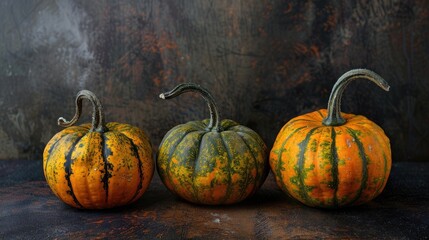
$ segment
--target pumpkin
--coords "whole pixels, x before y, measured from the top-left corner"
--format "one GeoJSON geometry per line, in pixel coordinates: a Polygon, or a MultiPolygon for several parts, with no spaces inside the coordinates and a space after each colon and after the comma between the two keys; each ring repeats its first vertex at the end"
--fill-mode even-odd
{"type": "Polygon", "coordinates": [[[216,104],[212,96],[204,87],[191,83],[185,83],[179,85],[172,90],[159,96],[163,99],[170,99],[188,91],[194,91],[200,93],[207,103],[210,111],[210,118],[202,121],[192,121],[177,126],[168,131],[160,144],[157,159],[157,170],[162,181],[171,192],[192,203],[212,205],[229,204],[236,203],[245,199],[256,192],[266,179],[269,170],[267,146],[258,134],[249,128],[227,119],[220,121],[216,104]]]}
{"type": "Polygon", "coordinates": [[[43,155],[44,174],[47,182],[54,194],[65,203],[73,207],[85,209],[100,209],[116,207],[132,203],[141,197],[148,187],[154,173],[154,162],[152,156],[152,149],[150,141],[144,132],[138,128],[130,125],[113,122],[105,124],[101,103],[91,91],[83,90],[76,95],[76,113],[72,120],[68,121],[59,117],[58,124],[66,128],[58,133],[47,143],[43,155]],[[92,124],[85,124],[78,126],[71,126],[78,121],[81,113],[83,99],[89,99],[93,106],[92,124]]]}
{"type": "Polygon", "coordinates": [[[391,152],[389,140],[382,129],[364,116],[349,114],[345,114],[340,111],[340,104],[342,95],[347,85],[353,80],[362,78],[372,81],[385,90],[390,90],[387,82],[374,72],[364,69],[356,69],[348,72],[340,77],[334,86],[330,96],[327,109],[323,109],[296,117],[287,122],[280,131],[270,153],[269,162],[277,183],[280,188],[294,198],[308,206],[326,208],[336,208],[364,204],[377,196],[384,190],[391,168],[391,152]]]}

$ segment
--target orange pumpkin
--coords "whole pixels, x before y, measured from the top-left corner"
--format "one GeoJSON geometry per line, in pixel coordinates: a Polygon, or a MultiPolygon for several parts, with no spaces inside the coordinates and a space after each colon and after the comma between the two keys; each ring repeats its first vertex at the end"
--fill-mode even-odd
{"type": "Polygon", "coordinates": [[[385,90],[390,90],[387,82],[374,72],[363,69],[356,69],[348,72],[339,78],[333,89],[329,99],[328,108],[302,115],[292,119],[284,125],[277,137],[270,154],[270,165],[277,183],[282,190],[301,202],[309,206],[328,208],[336,208],[346,206],[358,205],[368,202],[380,194],[385,187],[391,168],[391,152],[389,140],[382,129],[364,116],[340,113],[340,102],[343,91],[352,80],[364,78],[372,81],[385,90]]]}
{"type": "Polygon", "coordinates": [[[58,124],[67,128],[56,134],[48,143],[44,150],[43,159],[44,172],[47,183],[56,196],[69,205],[77,208],[94,209],[102,209],[125,205],[133,202],[140,198],[148,187],[153,175],[154,167],[151,144],[145,133],[138,128],[130,125],[112,122],[105,124],[101,104],[93,93],[83,89],[77,94],[76,103],[76,113],[71,121],[67,121],[63,118],[58,119],[58,124]],[[92,103],[94,110],[92,124],[84,124],[80,126],[72,126],[80,118],[83,99],[89,99],[92,103]]]}

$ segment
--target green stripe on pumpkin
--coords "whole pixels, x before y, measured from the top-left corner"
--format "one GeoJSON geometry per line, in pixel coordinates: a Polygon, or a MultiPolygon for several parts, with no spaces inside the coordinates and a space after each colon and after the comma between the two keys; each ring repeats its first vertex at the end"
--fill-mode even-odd
{"type": "MultiPolygon", "coordinates": [[[[166,142],[171,142],[176,141],[176,142],[173,146],[168,149],[169,151],[167,157],[162,159],[159,159],[162,163],[162,164],[166,164],[165,169],[161,169],[159,165],[160,163],[158,160],[157,163],[158,172],[161,176],[161,179],[165,179],[169,181],[170,182],[169,186],[174,186],[170,174],[171,160],[177,148],[183,140],[189,133],[197,131],[198,130],[190,129],[192,130],[184,131],[182,135],[180,134],[172,134],[173,132],[171,129],[169,132],[163,140],[160,146],[160,149],[159,154],[161,154],[161,150],[165,149],[162,144],[166,142]],[[175,139],[178,138],[177,140],[175,139]]],[[[178,132],[181,132],[180,128],[176,128],[178,132]]],[[[174,192],[177,194],[176,190],[174,192]]],[[[158,156],[158,158],[161,157],[158,155],[158,156]]]]}
{"type": "Polygon", "coordinates": [[[324,116],[323,115],[320,110],[317,110],[317,114],[318,112],[319,114],[322,118],[323,119],[326,117],[324,116]]]}
{"type": "Polygon", "coordinates": [[[297,119],[293,119],[286,123],[282,128],[278,134],[278,136],[284,135],[283,134],[285,129],[287,128],[294,123],[299,122],[318,122],[316,123],[320,122],[312,119],[305,119],[299,118],[297,119]]]}
{"type": "Polygon", "coordinates": [[[362,161],[362,176],[361,185],[356,196],[346,205],[351,205],[357,201],[360,198],[363,191],[366,187],[368,178],[368,172],[367,165],[368,163],[363,144],[362,143],[359,139],[358,136],[361,134],[350,128],[347,128],[347,132],[352,136],[358,146],[359,152],[358,154],[362,161]]]}
{"type": "Polygon", "coordinates": [[[66,173],[65,177],[69,188],[69,191],[66,192],[70,195],[71,195],[73,200],[78,206],[83,207],[75,195],[74,192],[70,177],[73,173],[72,168],[72,161],[71,157],[74,151],[77,144],[85,135],[81,135],[83,136],[80,136],[74,141],[70,150],[67,154],[65,159],[64,168],[64,169],[66,173]]]}
{"type": "MultiPolygon", "coordinates": [[[[249,143],[245,140],[244,135],[248,135],[247,133],[241,132],[236,132],[237,134],[248,149],[251,154],[252,157],[254,162],[256,173],[255,179],[257,182],[251,195],[257,190],[260,185],[260,181],[266,180],[264,179],[262,179],[260,180],[260,174],[257,157],[253,151],[252,147],[250,147],[249,143]]],[[[241,199],[242,199],[245,193],[246,188],[249,182],[249,163],[247,163],[247,169],[246,176],[245,187],[242,191],[240,198],[241,199]]]]}
{"type": "Polygon", "coordinates": [[[57,147],[60,143],[64,143],[64,141],[68,141],[69,140],[64,140],[65,138],[72,137],[76,135],[80,135],[79,136],[83,135],[87,133],[87,131],[79,131],[72,133],[73,132],[69,132],[69,128],[66,129],[56,134],[50,141],[54,140],[56,137],[56,139],[47,152],[47,154],[44,167],[44,171],[46,174],[46,170],[51,157],[53,152],[61,148],[57,147]]]}
{"type": "Polygon", "coordinates": [[[137,159],[138,161],[138,168],[139,178],[140,180],[136,190],[133,196],[129,201],[128,203],[129,203],[133,202],[136,197],[137,197],[140,191],[143,187],[143,180],[144,178],[142,168],[142,162],[139,155],[137,146],[133,141],[132,139],[128,139],[130,140],[131,150],[133,151],[131,151],[137,159]]]}
{"type": "Polygon", "coordinates": [[[59,143],[63,136],[62,136],[58,138],[51,146],[47,153],[47,155],[44,166],[44,173],[46,173],[46,169],[48,164],[48,162],[49,161],[52,151],[57,147],[58,141],[59,143]]]}
{"type": "Polygon", "coordinates": [[[199,146],[198,147],[198,152],[196,153],[196,157],[197,158],[193,159],[193,167],[191,183],[193,190],[193,194],[195,201],[201,203],[199,199],[199,194],[198,190],[195,186],[195,179],[197,171],[196,171],[198,160],[199,162],[200,155],[202,151],[202,147],[204,146],[205,142],[204,135],[205,137],[207,132],[203,132],[199,138],[198,141],[199,146]],[[204,141],[204,145],[203,143],[204,141]]]}
{"type": "Polygon", "coordinates": [[[201,121],[191,121],[186,123],[187,126],[192,126],[190,127],[195,128],[195,130],[203,131],[207,131],[206,129],[207,127],[208,126],[201,121]]]}
{"type": "Polygon", "coordinates": [[[220,132],[220,138],[228,157],[227,159],[228,165],[227,167],[228,171],[228,186],[227,191],[224,198],[219,202],[223,203],[226,202],[229,198],[231,194],[232,187],[231,186],[232,179],[231,166],[231,160],[233,160],[233,157],[228,148],[228,146],[224,139],[222,135],[223,132],[220,132]]]}
{"type": "Polygon", "coordinates": [[[285,149],[284,148],[287,142],[294,134],[302,129],[306,128],[305,126],[303,127],[297,128],[293,131],[290,134],[284,141],[279,149],[277,150],[278,152],[277,166],[275,170],[276,174],[276,175],[279,179],[283,189],[287,192],[287,188],[284,182],[282,174],[283,163],[281,160],[282,154],[285,149]]]}
{"type": "Polygon", "coordinates": [[[331,158],[330,156],[331,163],[331,168],[332,182],[328,186],[334,190],[334,192],[333,200],[332,204],[334,207],[338,207],[338,203],[337,194],[339,181],[338,176],[338,155],[336,145],[336,132],[332,126],[331,131],[331,140],[332,138],[331,147],[331,158]]]}
{"type": "Polygon", "coordinates": [[[101,148],[102,157],[104,165],[104,174],[101,180],[103,183],[103,187],[105,191],[106,201],[105,199],[106,203],[108,201],[109,185],[109,179],[112,177],[111,172],[113,170],[113,166],[112,164],[108,162],[108,157],[113,154],[111,150],[108,146],[106,142],[109,140],[105,134],[101,134],[102,139],[101,146],[102,150],[101,148]]]}
{"type": "Polygon", "coordinates": [[[307,150],[308,144],[312,134],[315,133],[313,132],[319,128],[315,127],[308,132],[304,140],[300,143],[299,144],[300,151],[298,155],[298,159],[297,176],[299,190],[299,194],[302,199],[306,202],[314,202],[314,199],[309,198],[308,192],[312,190],[312,187],[310,186],[305,185],[304,180],[307,176],[306,172],[304,168],[305,164],[305,153],[307,150]]]}
{"type": "Polygon", "coordinates": [[[237,125],[227,129],[236,132],[241,132],[246,134],[251,137],[251,139],[255,142],[257,142],[260,146],[261,147],[265,149],[266,147],[266,145],[262,138],[254,131],[251,129],[241,125],[237,125]]]}
{"type": "MultiPolygon", "coordinates": [[[[247,132],[243,132],[225,131],[224,136],[228,143],[228,147],[233,155],[234,159],[235,160],[231,159],[235,166],[232,168],[233,174],[237,174],[242,177],[231,187],[239,187],[234,194],[234,198],[228,200],[241,201],[247,196],[253,193],[255,189],[258,189],[260,181],[261,176],[256,178],[251,175],[252,168],[254,169],[261,168],[261,170],[265,170],[266,165],[260,165],[258,153],[254,153],[251,148],[261,149],[261,147],[257,140],[247,132]],[[252,187],[252,191],[248,194],[247,191],[250,186],[252,187]],[[240,193],[237,197],[236,193],[240,193]]],[[[263,163],[267,163],[264,160],[263,163]]]]}
{"type": "MultiPolygon", "coordinates": [[[[58,166],[60,161],[58,161],[57,162],[56,158],[62,158],[63,153],[63,149],[65,148],[64,153],[69,148],[73,147],[74,141],[75,139],[83,137],[84,133],[80,132],[76,132],[70,134],[64,135],[58,143],[57,145],[48,156],[46,160],[47,164],[49,162],[50,164],[46,166],[47,169],[50,165],[51,170],[52,168],[53,174],[48,174],[47,179],[49,178],[57,184],[58,182],[57,176],[58,166]],[[67,145],[70,143],[68,142],[72,142],[72,146],[71,144],[68,148],[62,145],[67,145]],[[55,156],[57,157],[54,159],[50,159],[54,156],[55,156]],[[61,155],[61,156],[57,156],[56,155],[61,155]]],[[[65,153],[64,158],[67,156],[65,153]]],[[[56,190],[53,191],[56,192],[56,190]]]]}
{"type": "MultiPolygon", "coordinates": [[[[384,183],[386,179],[387,171],[387,159],[386,155],[384,151],[382,151],[383,158],[384,162],[383,176],[382,177],[381,183],[375,192],[374,195],[375,196],[379,195],[383,187],[384,183]]],[[[379,136],[378,134],[374,134],[373,137],[380,147],[380,149],[384,149],[384,148],[380,146],[384,145],[382,139],[380,142],[379,136]]],[[[372,129],[368,128],[363,122],[361,125],[362,128],[366,128],[368,132],[372,132],[372,129]]]]}
{"type": "Polygon", "coordinates": [[[171,159],[172,156],[175,151],[177,146],[186,136],[188,134],[192,132],[198,131],[198,129],[192,128],[188,126],[184,125],[180,125],[175,127],[169,131],[167,133],[163,139],[159,146],[161,147],[162,146],[166,143],[170,143],[176,141],[176,145],[168,148],[169,152],[167,154],[168,157],[165,159],[171,159]]]}
{"type": "MultiPolygon", "coordinates": [[[[165,170],[165,174],[170,182],[170,186],[174,189],[170,189],[177,195],[180,196],[179,191],[180,187],[184,187],[186,182],[187,178],[182,178],[176,175],[176,171],[172,170],[172,166],[175,168],[182,166],[186,166],[188,169],[190,165],[195,166],[194,162],[196,158],[199,153],[195,149],[195,143],[200,144],[202,136],[207,132],[205,131],[193,130],[184,135],[177,143],[168,158],[162,160],[168,162],[165,170]],[[174,179],[178,180],[181,184],[175,184],[172,180],[174,179]],[[172,163],[173,157],[179,162],[176,164],[172,163]]],[[[187,181],[193,187],[194,183],[187,181]]]]}
{"type": "Polygon", "coordinates": [[[228,119],[223,119],[220,123],[220,125],[224,131],[230,130],[232,128],[236,126],[243,126],[241,125],[240,125],[236,122],[232,120],[228,119]]]}

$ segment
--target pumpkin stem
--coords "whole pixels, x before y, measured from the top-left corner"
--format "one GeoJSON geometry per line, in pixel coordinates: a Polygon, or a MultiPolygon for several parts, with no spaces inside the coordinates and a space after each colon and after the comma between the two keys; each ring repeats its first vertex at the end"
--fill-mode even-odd
{"type": "Polygon", "coordinates": [[[81,115],[82,109],[82,103],[83,99],[87,99],[91,101],[93,107],[92,124],[90,131],[104,132],[108,129],[105,126],[104,118],[104,114],[102,110],[102,106],[99,100],[95,95],[95,94],[88,90],[82,90],[78,92],[75,100],[76,106],[76,112],[73,118],[69,121],[62,117],[58,118],[58,125],[64,127],[69,127],[73,125],[77,122],[81,115]]]}
{"type": "Polygon", "coordinates": [[[170,91],[163,93],[162,93],[158,96],[163,99],[168,99],[173,98],[182,94],[183,93],[191,91],[200,93],[205,100],[209,108],[210,116],[210,120],[208,125],[207,128],[209,130],[221,131],[221,127],[219,125],[219,115],[216,104],[210,92],[201,86],[194,83],[184,83],[177,85],[175,88],[170,91]]]}
{"type": "Polygon", "coordinates": [[[383,78],[374,72],[366,69],[355,69],[347,72],[340,77],[335,84],[332,89],[328,103],[327,111],[328,113],[327,117],[323,120],[323,124],[327,126],[334,126],[343,125],[346,121],[341,115],[341,111],[340,107],[342,95],[345,89],[349,83],[353,80],[363,78],[369,80],[373,82],[386,91],[389,91],[390,86],[383,78]]]}

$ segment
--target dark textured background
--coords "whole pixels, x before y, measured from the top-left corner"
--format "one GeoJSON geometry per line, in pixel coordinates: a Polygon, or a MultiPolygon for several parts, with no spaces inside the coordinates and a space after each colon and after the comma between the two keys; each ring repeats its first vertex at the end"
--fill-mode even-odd
{"type": "MultiPolygon", "coordinates": [[[[47,0],[31,1],[2,0],[0,7],[0,159],[41,159],[44,146],[55,133],[61,130],[55,123],[59,116],[70,118],[74,113],[74,96],[80,89],[89,89],[96,93],[104,104],[107,121],[127,122],[147,130],[156,148],[165,132],[177,124],[209,116],[207,108],[199,96],[191,94],[169,101],[161,101],[157,95],[183,81],[196,82],[211,90],[217,101],[223,118],[233,119],[258,131],[270,147],[282,125],[293,117],[325,107],[333,84],[340,75],[353,68],[363,67],[371,69],[383,76],[391,85],[391,92],[385,92],[368,81],[356,81],[350,85],[343,99],[343,111],[364,115],[382,126],[391,140],[394,161],[429,161],[428,133],[429,110],[429,1],[391,1],[385,0],[363,1],[303,1],[257,0],[226,1],[166,0],[103,1],[69,0],[59,1],[47,0]]],[[[90,107],[86,102],[82,122],[90,120],[90,107]]]]}

